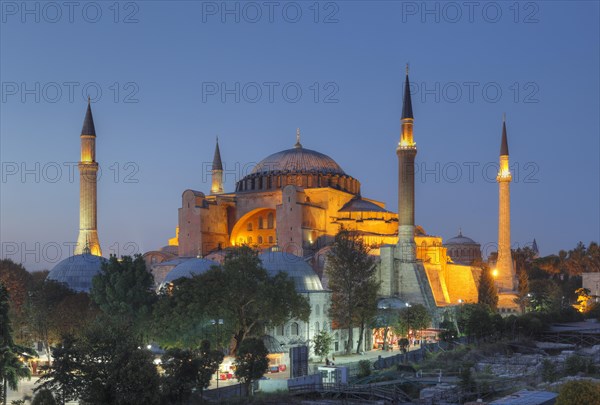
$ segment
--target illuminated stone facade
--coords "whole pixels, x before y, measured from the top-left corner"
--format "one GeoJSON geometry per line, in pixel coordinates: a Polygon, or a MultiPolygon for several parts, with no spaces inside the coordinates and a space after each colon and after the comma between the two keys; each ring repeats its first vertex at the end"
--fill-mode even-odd
{"type": "MultiPolygon", "coordinates": [[[[398,214],[388,211],[383,203],[366,197],[361,194],[359,181],[345,172],[331,157],[303,147],[298,130],[294,147],[273,154],[259,162],[251,173],[238,181],[234,192],[222,191],[222,170],[220,149],[217,144],[213,161],[213,176],[210,195],[191,189],[183,192],[176,237],[169,241],[169,245],[160,251],[148,252],[144,256],[153,270],[158,284],[174,260],[189,257],[202,257],[214,260],[214,256],[226,247],[247,244],[265,251],[272,248],[301,257],[321,279],[325,292],[328,287],[327,275],[324,271],[327,254],[334,237],[342,226],[359,234],[372,249],[372,254],[376,256],[378,278],[381,282],[380,296],[385,297],[398,297],[406,302],[422,303],[435,313],[438,308],[465,302],[476,302],[479,268],[452,262],[440,237],[427,235],[415,223],[414,160],[417,152],[413,134],[414,121],[407,73],[401,124],[401,135],[396,150],[399,162],[398,181],[399,204],[398,214]],[[178,257],[166,257],[164,267],[159,262],[165,255],[164,249],[176,247],[178,257]]],[[[301,336],[310,336],[311,325],[300,324],[301,336]]],[[[273,330],[273,335],[279,339],[284,331],[273,330]]]]}

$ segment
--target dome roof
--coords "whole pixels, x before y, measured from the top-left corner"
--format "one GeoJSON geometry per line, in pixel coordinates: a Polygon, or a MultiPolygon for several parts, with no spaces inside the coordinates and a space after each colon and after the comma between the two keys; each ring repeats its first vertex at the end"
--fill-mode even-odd
{"type": "Polygon", "coordinates": [[[81,254],[69,257],[58,263],[48,274],[47,279],[63,283],[76,292],[89,292],[92,286],[92,280],[94,276],[100,273],[102,264],[108,262],[104,257],[87,254],[81,254]]]}
{"type": "Polygon", "coordinates": [[[198,275],[203,273],[209,270],[213,266],[218,266],[217,262],[210,260],[198,258],[193,258],[184,261],[176,266],[167,274],[165,278],[164,283],[170,283],[177,279],[185,277],[189,278],[194,275],[198,275]]]}
{"type": "Polygon", "coordinates": [[[478,243],[473,240],[469,237],[463,236],[461,231],[459,231],[459,234],[455,237],[449,239],[443,244],[446,245],[460,245],[458,244],[467,245],[478,245],[478,243]]]}
{"type": "Polygon", "coordinates": [[[386,310],[387,309],[402,309],[408,307],[409,305],[408,303],[395,297],[391,297],[387,298],[383,298],[377,301],[377,308],[380,309],[386,310]]]}
{"type": "Polygon", "coordinates": [[[271,277],[280,272],[285,272],[294,282],[297,292],[323,291],[321,282],[318,276],[308,264],[301,257],[288,253],[272,251],[258,255],[263,265],[271,277]]]}
{"type": "Polygon", "coordinates": [[[319,173],[339,175],[346,175],[343,170],[331,157],[316,151],[298,146],[294,148],[281,151],[273,154],[260,161],[254,168],[250,174],[266,174],[274,172],[311,173],[319,173]]]}

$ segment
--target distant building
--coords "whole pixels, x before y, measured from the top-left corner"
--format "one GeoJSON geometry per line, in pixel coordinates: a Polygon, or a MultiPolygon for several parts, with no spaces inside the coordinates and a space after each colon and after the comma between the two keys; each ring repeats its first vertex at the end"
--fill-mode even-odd
{"type": "Polygon", "coordinates": [[[480,244],[476,242],[472,239],[463,235],[461,230],[459,230],[459,234],[456,236],[447,240],[444,245],[447,249],[448,254],[454,263],[470,265],[474,262],[480,262],[482,259],[480,244]]]}

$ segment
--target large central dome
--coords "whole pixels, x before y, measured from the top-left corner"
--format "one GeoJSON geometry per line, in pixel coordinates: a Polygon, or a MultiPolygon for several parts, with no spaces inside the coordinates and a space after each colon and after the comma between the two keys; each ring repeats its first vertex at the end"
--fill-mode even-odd
{"type": "Polygon", "coordinates": [[[303,148],[299,141],[299,134],[297,134],[297,141],[295,147],[272,154],[260,161],[249,174],[236,183],[236,192],[249,192],[266,191],[276,189],[282,189],[289,184],[305,188],[318,188],[329,187],[357,195],[360,194],[360,183],[352,177],[346,174],[337,162],[325,154],[309,149],[303,148]]]}
{"type": "Polygon", "coordinates": [[[252,170],[251,174],[267,174],[272,172],[295,173],[316,173],[346,175],[343,170],[331,157],[316,151],[299,147],[285,150],[273,154],[260,161],[252,170]]]}

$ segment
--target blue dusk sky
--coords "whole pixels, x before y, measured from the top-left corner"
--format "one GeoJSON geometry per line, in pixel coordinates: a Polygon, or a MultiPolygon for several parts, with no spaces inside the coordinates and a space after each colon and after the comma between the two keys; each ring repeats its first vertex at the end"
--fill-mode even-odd
{"type": "Polygon", "coordinates": [[[31,271],[49,268],[69,254],[69,247],[77,238],[79,222],[79,187],[76,166],[87,96],[91,97],[97,135],[97,159],[103,172],[98,185],[98,230],[104,254],[128,254],[161,248],[174,233],[183,190],[210,191],[208,171],[218,134],[228,190],[262,158],[294,145],[297,126],[301,129],[303,146],[332,156],[347,173],[362,182],[362,196],[384,202],[390,210],[397,212],[397,156],[405,65],[409,61],[417,146],[416,221],[430,234],[451,238],[461,231],[481,244],[485,254],[494,249],[497,233],[498,187],[495,181],[503,116],[506,112],[513,181],[511,185],[512,241],[515,247],[529,245],[536,237],[542,256],[600,239],[600,145],[599,104],[600,14],[598,1],[468,2],[359,1],[236,2],[166,1],[96,2],[2,1],[0,30],[1,132],[1,255],[23,263],[31,271]]]}

